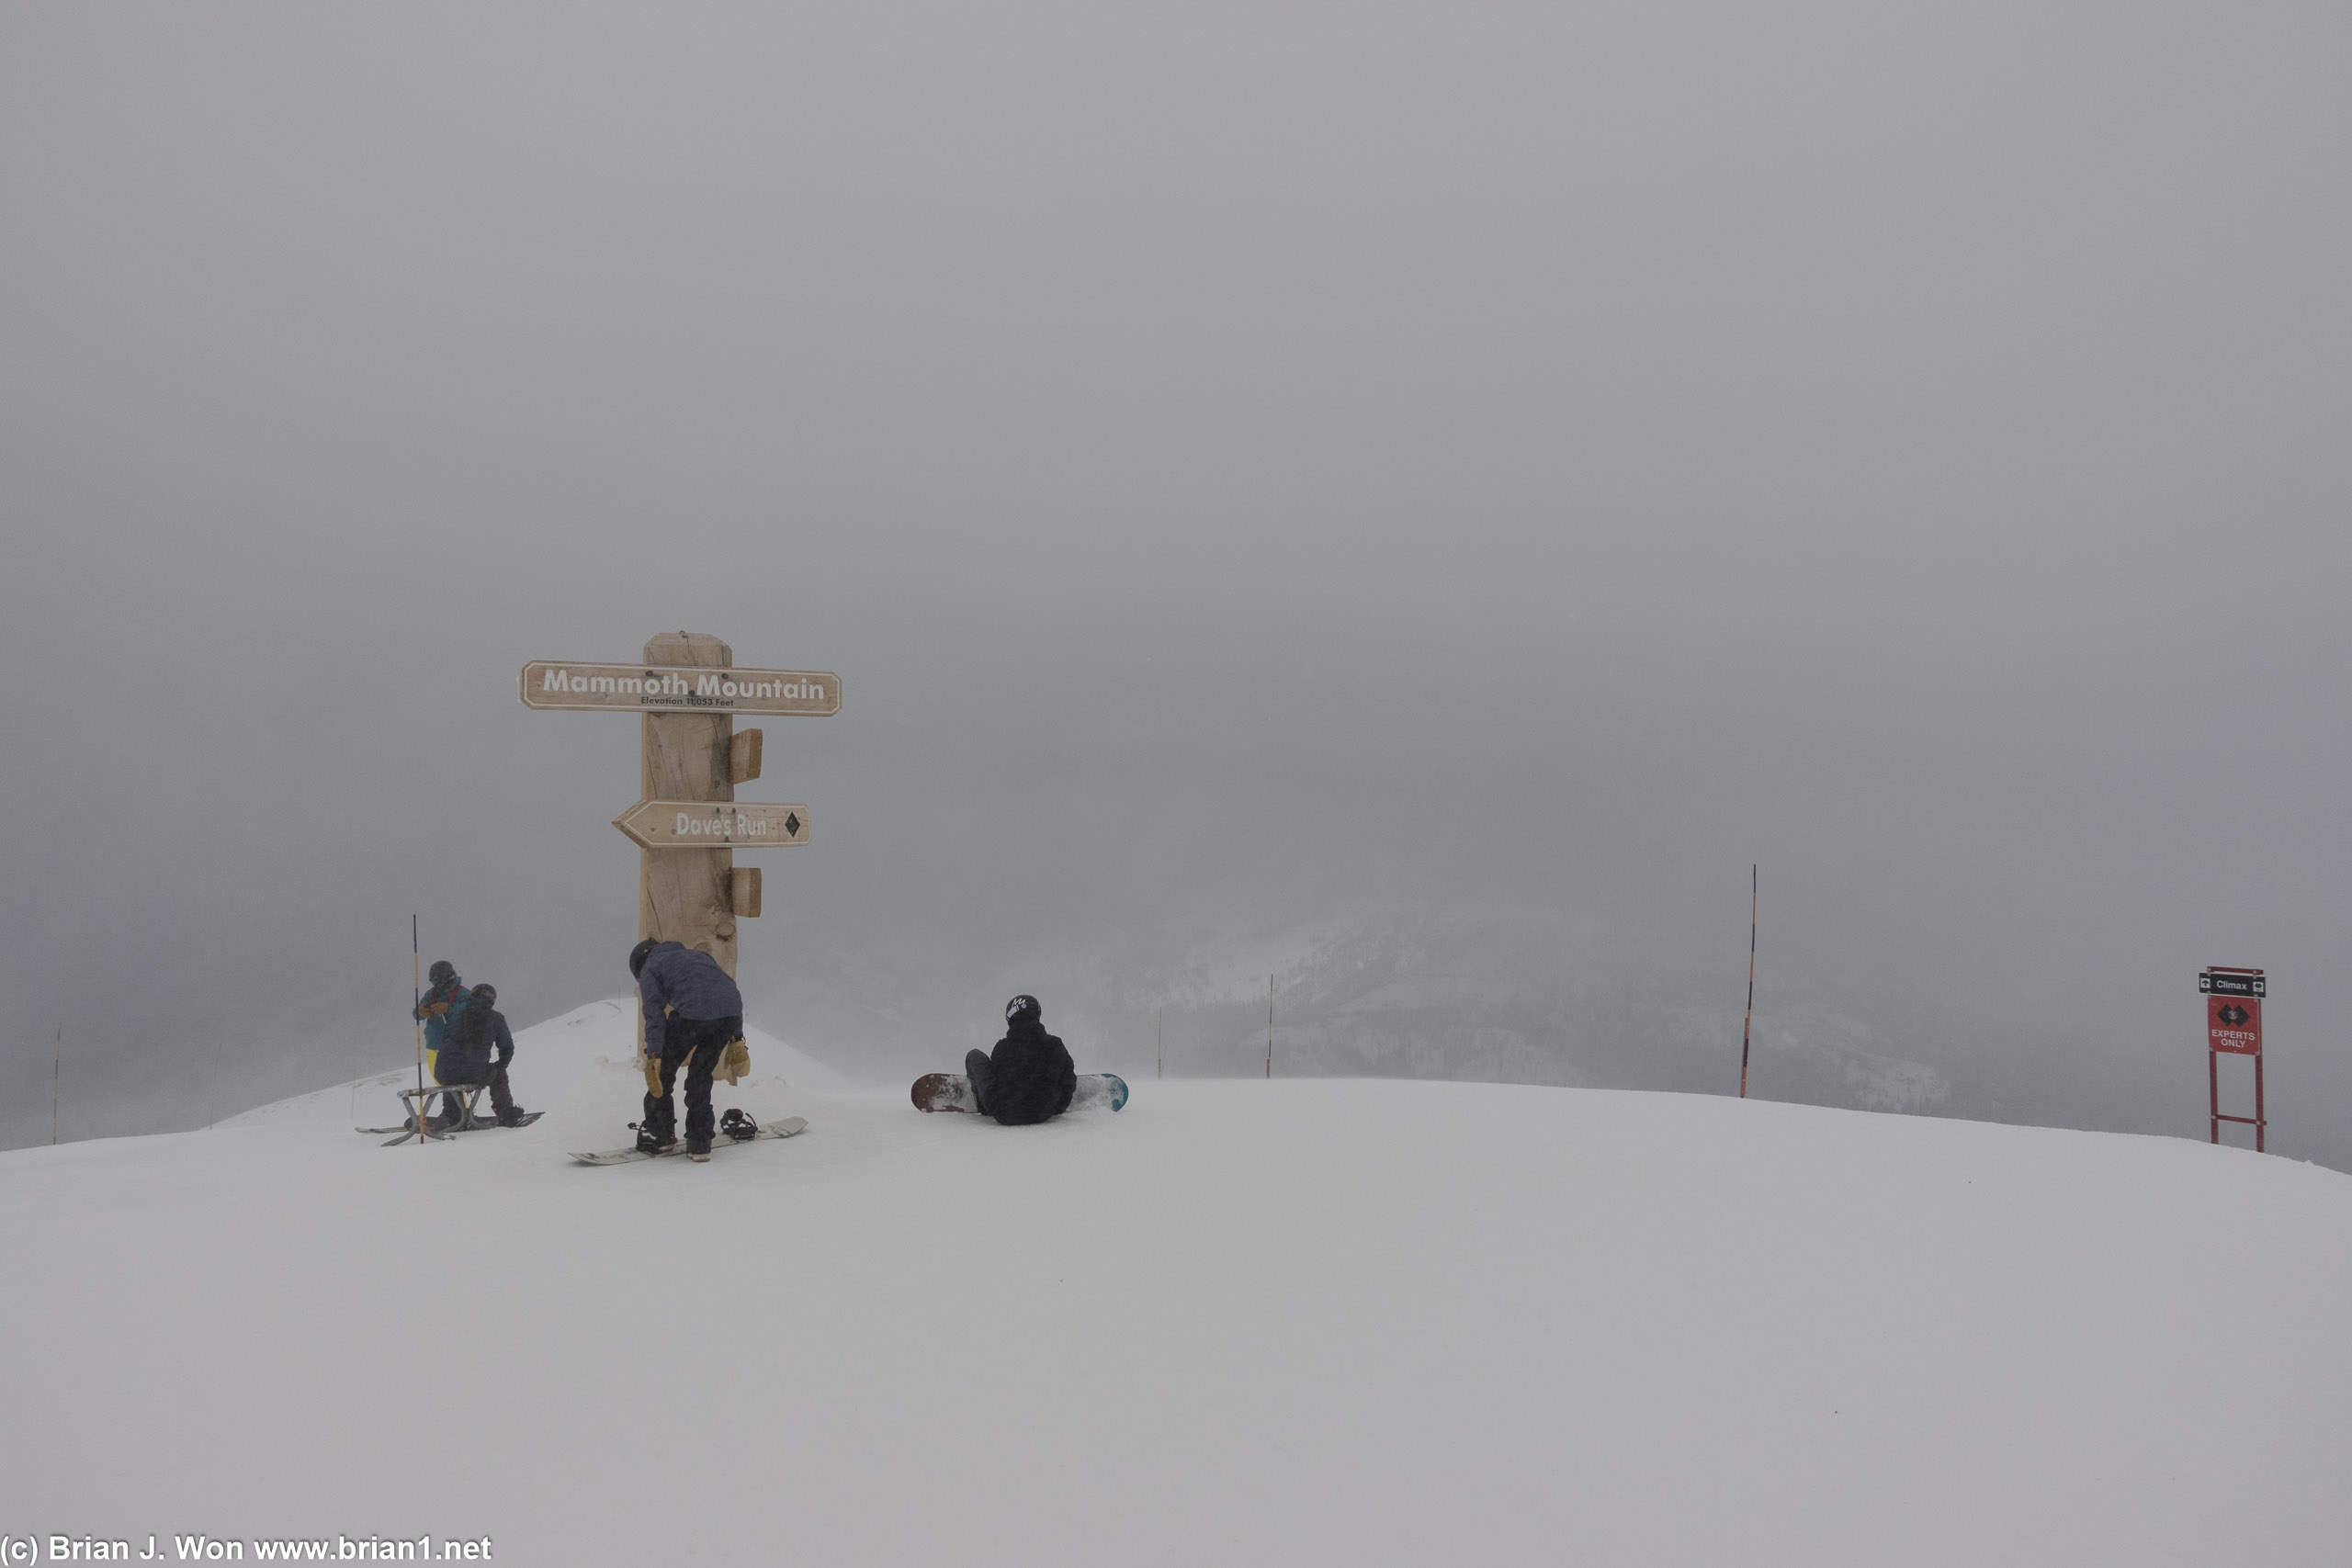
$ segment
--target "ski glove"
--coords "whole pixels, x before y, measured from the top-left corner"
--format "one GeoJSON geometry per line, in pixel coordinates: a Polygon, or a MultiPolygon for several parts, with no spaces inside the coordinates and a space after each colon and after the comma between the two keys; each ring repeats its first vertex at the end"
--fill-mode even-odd
{"type": "Polygon", "coordinates": [[[726,1044],[713,1073],[714,1078],[722,1078],[731,1086],[738,1084],[750,1071],[750,1058],[746,1041],[739,1036],[726,1044]]]}
{"type": "Polygon", "coordinates": [[[640,1059],[649,1095],[656,1099],[663,1098],[663,1091],[661,1081],[658,1060],[650,1055],[643,1055],[640,1059]]]}

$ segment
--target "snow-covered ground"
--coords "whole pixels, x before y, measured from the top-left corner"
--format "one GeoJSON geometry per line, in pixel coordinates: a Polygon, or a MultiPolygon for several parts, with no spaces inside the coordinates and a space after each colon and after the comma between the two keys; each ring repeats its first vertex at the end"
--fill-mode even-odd
{"type": "Polygon", "coordinates": [[[627,1010],[603,1002],[524,1032],[515,1080],[538,1125],[390,1150],[350,1130],[398,1115],[383,1083],[304,1097],[202,1132],[0,1154],[1,1535],[145,1540],[282,1537],[491,1538],[496,1562],[2125,1564],[2345,1562],[2352,1435],[2352,1178],[2199,1144],[1629,1092],[1375,1080],[1137,1082],[1128,1108],[1021,1130],[910,1111],[902,1092],[854,1092],[813,1062],[755,1036],[755,1077],[718,1101],[810,1120],[803,1136],[685,1160],[591,1169],[564,1152],[622,1144],[639,1089],[627,1010]]]}

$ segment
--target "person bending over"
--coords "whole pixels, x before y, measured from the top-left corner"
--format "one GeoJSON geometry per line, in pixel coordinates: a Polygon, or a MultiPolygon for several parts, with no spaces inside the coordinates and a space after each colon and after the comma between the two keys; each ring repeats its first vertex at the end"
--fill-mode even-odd
{"type": "Polygon", "coordinates": [[[742,1001],[736,985],[710,954],[673,942],[648,938],[632,950],[628,963],[639,986],[646,1043],[645,1064],[649,1084],[636,1146],[652,1154],[668,1149],[676,1140],[674,1088],[682,1065],[685,1071],[687,1154],[695,1160],[708,1159],[714,1130],[711,1099],[713,1075],[729,1045],[742,1035],[742,1001]]]}
{"type": "Polygon", "coordinates": [[[1035,998],[1023,994],[1012,998],[1005,1007],[1006,1034],[989,1054],[974,1049],[967,1054],[965,1068],[982,1112],[1007,1125],[1042,1122],[1068,1110],[1077,1086],[1074,1063],[1062,1040],[1043,1031],[1040,1006],[1035,998]]]}

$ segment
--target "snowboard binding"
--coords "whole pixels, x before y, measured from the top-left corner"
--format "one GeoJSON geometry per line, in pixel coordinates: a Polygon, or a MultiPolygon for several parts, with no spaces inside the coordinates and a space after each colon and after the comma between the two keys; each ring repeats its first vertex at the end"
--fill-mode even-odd
{"type": "Polygon", "coordinates": [[[760,1129],[757,1123],[750,1114],[739,1108],[731,1108],[725,1111],[719,1122],[718,1131],[734,1141],[749,1141],[757,1136],[760,1129]]]}

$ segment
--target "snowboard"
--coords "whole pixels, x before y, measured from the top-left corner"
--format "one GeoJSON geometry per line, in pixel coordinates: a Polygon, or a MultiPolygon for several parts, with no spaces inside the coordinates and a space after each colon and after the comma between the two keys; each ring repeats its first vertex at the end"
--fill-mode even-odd
{"type": "MultiPolygon", "coordinates": [[[[594,1166],[605,1166],[665,1157],[684,1156],[686,1152],[685,1141],[682,1135],[669,1149],[659,1154],[639,1150],[633,1146],[595,1153],[573,1152],[571,1156],[577,1161],[594,1166]]],[[[720,1132],[712,1140],[712,1155],[736,1144],[787,1137],[802,1132],[808,1124],[805,1119],[794,1116],[775,1123],[763,1125],[752,1137],[739,1140],[720,1132]]]]}
{"type": "MultiPolygon", "coordinates": [[[[925,1111],[958,1111],[977,1113],[980,1111],[969,1077],[962,1074],[932,1073],[916,1079],[910,1095],[916,1109],[925,1111]]],[[[1123,1107],[1128,1097],[1128,1085],[1114,1074],[1078,1074],[1069,1110],[1105,1105],[1114,1112],[1123,1107]]]]}
{"type": "MultiPolygon", "coordinates": [[[[406,1134],[413,1130],[403,1123],[390,1126],[373,1128],[356,1128],[356,1132],[370,1134],[406,1134]]],[[[490,1120],[482,1120],[475,1125],[462,1128],[435,1129],[445,1134],[453,1133],[496,1129],[501,1124],[490,1120]]],[[[524,1112],[515,1123],[516,1127],[527,1126],[545,1114],[544,1111],[524,1112]]]]}

